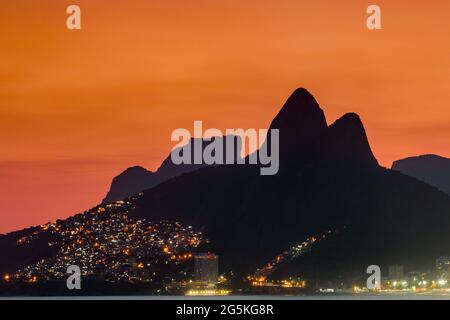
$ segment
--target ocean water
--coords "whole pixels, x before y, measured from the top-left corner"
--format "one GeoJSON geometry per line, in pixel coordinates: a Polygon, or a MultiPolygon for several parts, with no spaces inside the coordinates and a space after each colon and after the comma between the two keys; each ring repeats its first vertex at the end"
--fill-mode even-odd
{"type": "Polygon", "coordinates": [[[187,296],[97,296],[75,297],[76,296],[67,297],[0,297],[0,300],[173,300],[177,301],[188,300],[194,301],[211,300],[223,301],[242,300],[257,301],[266,300],[325,300],[450,300],[450,293],[438,293],[434,292],[416,293],[409,293],[389,293],[367,294],[328,294],[306,295],[288,295],[284,296],[278,295],[239,295],[217,296],[195,296],[197,297],[187,296]]]}

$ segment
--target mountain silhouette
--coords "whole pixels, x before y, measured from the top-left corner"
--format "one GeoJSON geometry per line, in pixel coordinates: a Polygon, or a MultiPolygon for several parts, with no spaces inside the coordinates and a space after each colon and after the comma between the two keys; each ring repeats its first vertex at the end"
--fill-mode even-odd
{"type": "Polygon", "coordinates": [[[410,157],[399,160],[393,162],[392,169],[418,179],[438,188],[442,191],[450,195],[450,159],[436,155],[429,154],[414,157],[410,157]]]}
{"type": "Polygon", "coordinates": [[[315,271],[322,276],[334,277],[337,273],[349,278],[356,269],[363,276],[368,265],[373,264],[385,265],[397,263],[419,268],[426,264],[433,264],[436,257],[450,251],[450,236],[448,232],[450,225],[450,198],[426,184],[396,172],[380,167],[372,152],[361,120],[356,114],[348,113],[329,126],[316,100],[304,89],[298,89],[292,94],[269,127],[280,130],[280,170],[276,176],[259,176],[258,166],[253,165],[206,168],[172,179],[144,192],[143,196],[137,201],[135,215],[144,217],[172,219],[203,227],[211,240],[212,249],[220,255],[222,266],[244,274],[309,236],[331,229],[339,229],[338,235],[331,241],[318,247],[314,254],[301,259],[305,265],[315,264],[315,271]],[[315,257],[320,257],[318,266],[315,257]]]}
{"type": "Polygon", "coordinates": [[[295,153],[305,151],[304,148],[309,146],[319,137],[326,133],[327,127],[325,116],[314,97],[305,89],[301,88],[294,91],[285,103],[283,107],[271,123],[269,129],[278,129],[282,131],[280,138],[280,149],[284,153],[295,153]]]}
{"type": "MultiPolygon", "coordinates": [[[[280,129],[280,158],[284,168],[291,170],[291,165],[307,167],[321,165],[343,166],[347,167],[352,165],[368,169],[378,167],[378,163],[372,152],[362,123],[358,115],[351,113],[346,114],[328,127],[324,113],[313,96],[304,87],[294,91],[270,125],[270,129],[280,129]]],[[[267,143],[270,149],[270,130],[267,143]]]]}
{"type": "MultiPolygon", "coordinates": [[[[136,166],[128,168],[117,176],[113,178],[110,189],[101,203],[109,203],[121,200],[144,191],[172,178],[207,166],[206,164],[194,164],[193,158],[194,140],[202,140],[202,150],[211,143],[217,139],[225,139],[227,138],[234,139],[234,155],[236,160],[240,157],[241,151],[241,139],[237,136],[226,136],[224,137],[215,137],[209,140],[203,140],[200,138],[192,138],[187,145],[182,148],[191,148],[191,163],[176,165],[172,162],[171,154],[166,158],[156,172],[150,171],[140,166],[136,166]]],[[[223,143],[224,148],[223,153],[226,158],[226,145],[223,143]]],[[[178,153],[179,147],[171,152],[178,153]]]]}
{"type": "MultiPolygon", "coordinates": [[[[271,123],[270,128],[279,130],[280,142],[280,171],[275,175],[261,176],[258,164],[210,166],[175,176],[146,190],[138,197],[128,199],[134,208],[130,216],[156,221],[160,219],[179,221],[202,229],[206,237],[210,240],[209,249],[219,255],[221,271],[232,270],[236,275],[243,276],[250,274],[280,253],[298,244],[308,237],[332,230],[335,235],[295,261],[294,271],[317,282],[338,279],[353,281],[356,276],[366,277],[366,267],[375,263],[383,268],[391,264],[401,264],[407,268],[423,268],[433,266],[436,257],[450,253],[450,197],[425,183],[396,171],[380,167],[371,150],[364,127],[358,115],[351,113],[345,115],[329,126],[322,110],[312,95],[306,89],[297,89],[289,98],[271,123]]],[[[0,253],[18,257],[16,263],[26,263],[15,251],[13,242],[21,233],[0,238],[0,253]]],[[[132,169],[142,173],[142,169],[132,169]]],[[[272,143],[268,138],[265,143],[272,143]]]]}
{"type": "Polygon", "coordinates": [[[154,186],[160,182],[155,175],[155,173],[148,170],[140,166],[136,166],[128,168],[117,176],[113,178],[110,189],[105,197],[101,203],[109,203],[120,200],[139,193],[144,190],[150,188],[154,186]]]}
{"type": "Polygon", "coordinates": [[[328,132],[328,137],[329,143],[325,148],[329,154],[329,158],[333,159],[333,163],[338,163],[345,164],[345,166],[353,165],[354,166],[364,166],[368,168],[374,168],[378,166],[378,163],[373,154],[370,147],[364,127],[358,115],[354,113],[347,113],[330,126],[328,132]]]}

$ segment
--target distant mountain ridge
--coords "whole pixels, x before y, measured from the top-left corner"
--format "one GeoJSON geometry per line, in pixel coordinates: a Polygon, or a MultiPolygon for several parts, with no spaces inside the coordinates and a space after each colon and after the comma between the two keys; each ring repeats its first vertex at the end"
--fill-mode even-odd
{"type": "MultiPolygon", "coordinates": [[[[217,139],[223,139],[230,138],[234,139],[234,148],[235,161],[240,157],[242,146],[241,138],[237,136],[226,136],[224,137],[215,137],[209,140],[203,140],[200,138],[192,138],[184,148],[191,148],[191,155],[192,159],[191,164],[183,164],[177,165],[173,164],[170,153],[155,172],[150,171],[140,166],[129,167],[117,176],[113,178],[110,189],[105,197],[102,201],[102,203],[110,203],[121,200],[141,192],[179,175],[197,170],[208,165],[205,164],[194,164],[193,157],[194,140],[202,140],[202,150],[211,143],[217,139]]],[[[226,158],[226,150],[225,143],[223,143],[224,149],[224,155],[226,158]]],[[[180,150],[177,148],[171,152],[177,153],[180,150]]]]}
{"type": "Polygon", "coordinates": [[[450,195],[450,159],[441,156],[430,154],[410,157],[399,160],[393,162],[392,169],[413,177],[425,182],[433,186],[450,195]]]}

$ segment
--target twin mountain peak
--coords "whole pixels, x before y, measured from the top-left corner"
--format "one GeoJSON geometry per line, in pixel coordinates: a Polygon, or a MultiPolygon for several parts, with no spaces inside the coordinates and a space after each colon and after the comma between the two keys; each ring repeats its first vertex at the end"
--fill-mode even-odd
{"type": "MultiPolygon", "coordinates": [[[[364,168],[377,167],[378,163],[371,150],[364,127],[358,115],[354,113],[347,113],[328,127],[324,113],[315,98],[304,88],[299,88],[292,93],[271,123],[268,129],[278,129],[280,133],[280,156],[281,166],[306,165],[310,163],[333,163],[337,165],[359,166],[364,168]]],[[[130,167],[114,178],[110,190],[102,202],[106,203],[120,200],[155,186],[174,177],[202,168],[207,165],[191,165],[187,164],[173,165],[169,154],[157,171],[153,172],[139,166],[130,167]]],[[[242,144],[237,136],[239,150],[242,144]]],[[[189,143],[193,146],[193,138],[189,143]]],[[[240,155],[240,150],[236,153],[240,155]]]]}

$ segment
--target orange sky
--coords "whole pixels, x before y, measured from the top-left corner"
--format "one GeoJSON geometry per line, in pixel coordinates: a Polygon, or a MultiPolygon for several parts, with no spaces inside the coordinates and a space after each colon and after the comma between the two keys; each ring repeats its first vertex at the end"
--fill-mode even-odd
{"type": "Polygon", "coordinates": [[[348,111],[358,112],[364,122],[374,153],[383,165],[389,166],[394,159],[428,152],[450,157],[450,1],[428,1],[402,0],[388,1],[330,0],[300,1],[226,0],[131,0],[123,1],[2,0],[0,15],[0,202],[0,233],[68,216],[97,204],[107,191],[112,177],[130,165],[141,165],[154,170],[171,149],[170,134],[177,127],[193,128],[193,120],[203,120],[204,127],[229,128],[266,128],[290,93],[298,86],[309,88],[323,107],[329,123],[348,111]],[[82,12],[82,31],[68,31],[65,25],[66,7],[70,4],[80,4],[82,12]],[[365,25],[367,5],[374,3],[381,6],[383,31],[368,31],[365,25]]]}

